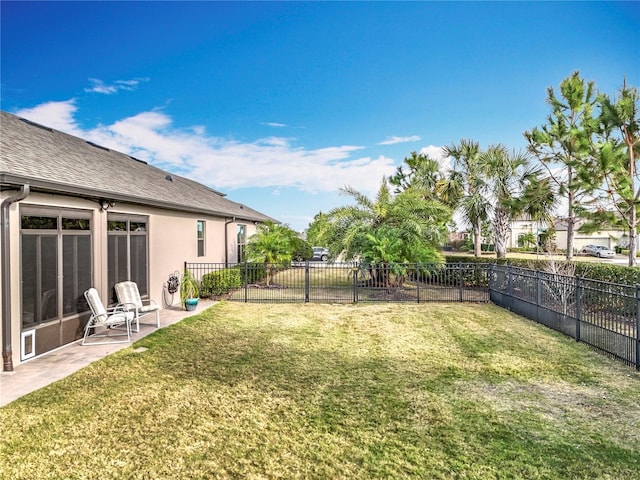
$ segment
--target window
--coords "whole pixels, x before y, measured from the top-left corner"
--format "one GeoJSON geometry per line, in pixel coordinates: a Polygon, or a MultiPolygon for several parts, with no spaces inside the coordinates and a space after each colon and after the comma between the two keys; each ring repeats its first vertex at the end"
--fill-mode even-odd
{"type": "MultiPolygon", "coordinates": [[[[109,214],[107,223],[108,237],[108,283],[110,290],[118,282],[129,280],[137,284],[141,296],[148,295],[148,259],[147,218],[145,217],[116,214],[109,214]]],[[[114,291],[112,300],[116,301],[114,291]]]]}
{"type": "Polygon", "coordinates": [[[238,224],[237,227],[237,262],[239,263],[244,261],[245,257],[246,232],[246,225],[238,224]]]}
{"type": "Polygon", "coordinates": [[[205,256],[205,235],[206,231],[205,226],[205,221],[197,220],[197,256],[200,257],[205,256]]]}
{"type": "Polygon", "coordinates": [[[26,206],[21,208],[21,237],[22,325],[26,328],[63,317],[83,312],[88,310],[83,294],[92,285],[92,249],[90,213],[82,211],[56,210],[26,206]]]}

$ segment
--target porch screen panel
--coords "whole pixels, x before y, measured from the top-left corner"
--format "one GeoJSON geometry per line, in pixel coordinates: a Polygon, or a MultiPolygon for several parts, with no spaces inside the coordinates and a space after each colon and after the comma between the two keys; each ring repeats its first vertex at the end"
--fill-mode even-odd
{"type": "Polygon", "coordinates": [[[63,315],[67,315],[87,311],[88,309],[84,296],[84,292],[91,287],[91,237],[86,235],[64,235],[63,240],[63,315]]]}
{"type": "Polygon", "coordinates": [[[141,296],[148,296],[148,254],[147,217],[133,216],[121,214],[110,214],[108,221],[108,285],[112,292],[112,302],[117,301],[113,288],[116,283],[129,280],[137,284],[141,296]]]}
{"type": "Polygon", "coordinates": [[[112,287],[119,282],[128,280],[127,238],[127,236],[119,235],[109,235],[108,240],[108,278],[109,286],[112,287]]]}
{"type": "Polygon", "coordinates": [[[57,299],[58,295],[57,280],[57,235],[22,235],[21,263],[22,287],[22,323],[25,328],[57,317],[57,299]]]}
{"type": "Polygon", "coordinates": [[[58,316],[58,311],[57,304],[58,296],[57,241],[57,237],[41,237],[40,248],[41,246],[41,259],[42,271],[41,275],[42,281],[42,288],[40,312],[42,321],[53,319],[58,316]]]}
{"type": "Polygon", "coordinates": [[[22,323],[25,328],[37,323],[36,314],[36,310],[38,291],[40,290],[38,278],[38,263],[37,259],[38,253],[38,245],[39,241],[37,236],[23,236],[22,241],[22,262],[21,269],[22,281],[22,323]]]}
{"type": "Polygon", "coordinates": [[[87,310],[83,296],[84,291],[92,286],[92,224],[93,212],[89,210],[33,205],[21,203],[19,207],[21,232],[20,239],[21,278],[20,289],[21,301],[22,331],[35,329],[31,346],[21,345],[21,355],[30,354],[39,355],[76,339],[78,334],[76,317],[87,310]]]}
{"type": "Polygon", "coordinates": [[[131,280],[137,284],[141,296],[148,295],[147,264],[147,236],[133,235],[130,238],[130,243],[131,247],[130,251],[131,259],[131,280]]]}

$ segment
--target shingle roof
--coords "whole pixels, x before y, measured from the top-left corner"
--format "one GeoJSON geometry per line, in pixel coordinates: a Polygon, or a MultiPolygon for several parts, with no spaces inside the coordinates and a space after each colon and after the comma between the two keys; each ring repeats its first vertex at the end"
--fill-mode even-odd
{"type": "Polygon", "coordinates": [[[105,148],[79,138],[40,125],[0,110],[0,186],[12,186],[29,183],[32,190],[59,193],[93,199],[105,199],[176,210],[224,216],[253,221],[265,221],[273,219],[244,205],[228,200],[223,194],[197,182],[160,169],[122,153],[105,148]]]}

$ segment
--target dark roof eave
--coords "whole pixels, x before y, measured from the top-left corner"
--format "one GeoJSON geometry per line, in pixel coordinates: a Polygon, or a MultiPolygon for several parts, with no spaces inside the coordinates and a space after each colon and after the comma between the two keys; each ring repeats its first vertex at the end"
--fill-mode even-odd
{"type": "Polygon", "coordinates": [[[244,216],[231,212],[225,212],[214,210],[194,207],[187,205],[142,198],[138,197],[119,194],[113,194],[113,192],[100,191],[93,189],[84,188],[80,186],[49,182],[45,180],[16,175],[4,172],[0,172],[0,187],[18,187],[24,184],[30,184],[32,192],[37,192],[59,194],[94,200],[106,199],[134,204],[159,208],[161,209],[204,214],[228,218],[232,217],[239,220],[243,220],[263,222],[266,218],[248,215],[244,216]]]}

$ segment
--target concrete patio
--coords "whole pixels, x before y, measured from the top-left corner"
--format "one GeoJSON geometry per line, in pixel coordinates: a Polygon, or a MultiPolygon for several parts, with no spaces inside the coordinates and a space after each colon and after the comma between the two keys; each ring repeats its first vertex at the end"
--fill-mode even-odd
{"type": "MultiPolygon", "coordinates": [[[[0,372],[0,408],[21,397],[63,378],[100,359],[123,348],[129,347],[130,344],[87,345],[81,346],[80,340],[42,355],[15,367],[13,372],[0,372]]],[[[187,317],[202,311],[216,302],[208,300],[200,300],[195,312],[187,312],[176,306],[161,310],[160,319],[160,328],[176,323],[187,317]]],[[[132,333],[132,343],[156,331],[155,317],[153,323],[140,323],[140,333],[132,333]]]]}

